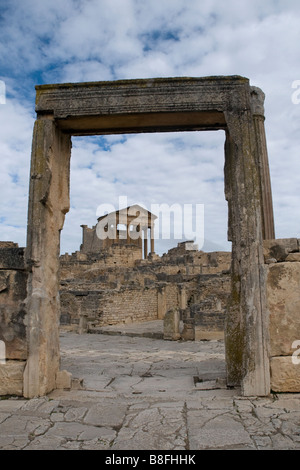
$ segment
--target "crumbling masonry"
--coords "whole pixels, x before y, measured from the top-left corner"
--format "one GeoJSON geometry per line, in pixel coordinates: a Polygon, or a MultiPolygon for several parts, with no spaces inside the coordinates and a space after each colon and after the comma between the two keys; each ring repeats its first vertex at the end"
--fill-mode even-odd
{"type": "MultiPolygon", "coordinates": [[[[271,190],[264,125],[264,96],[262,90],[251,86],[248,79],[237,76],[232,77],[173,78],[49,85],[38,86],[36,98],[37,117],[33,134],[28,214],[28,230],[25,251],[15,246],[5,246],[0,251],[0,339],[5,348],[5,360],[0,363],[0,391],[1,395],[10,393],[31,397],[45,395],[58,386],[61,377],[59,348],[60,288],[60,234],[69,205],[69,187],[71,144],[71,135],[84,135],[140,132],[225,130],[225,196],[228,202],[228,238],[232,243],[230,271],[230,290],[225,315],[225,338],[227,385],[240,387],[243,396],[268,395],[271,389],[279,391],[300,391],[300,371],[293,355],[295,341],[299,340],[300,268],[298,239],[275,241],[271,190]]],[[[62,290],[66,292],[66,283],[62,290]]]]}
{"type": "Polygon", "coordinates": [[[224,338],[224,326],[226,306],[230,290],[230,273],[231,253],[224,252],[206,253],[198,251],[194,244],[191,250],[188,242],[182,242],[161,257],[149,255],[147,259],[141,259],[138,248],[134,245],[116,245],[97,253],[79,251],[70,255],[61,255],[61,288],[60,292],[61,308],[61,323],[76,331],[94,332],[103,326],[110,325],[164,319],[166,312],[172,308],[178,308],[185,328],[181,336],[184,339],[215,339],[224,338]]]}

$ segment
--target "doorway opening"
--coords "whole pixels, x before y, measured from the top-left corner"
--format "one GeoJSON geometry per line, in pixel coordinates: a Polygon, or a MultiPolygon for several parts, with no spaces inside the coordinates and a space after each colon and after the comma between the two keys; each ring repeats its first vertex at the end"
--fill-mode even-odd
{"type": "MultiPolygon", "coordinates": [[[[202,132],[189,132],[109,135],[88,137],[72,137],[70,206],[61,235],[61,286],[60,291],[62,331],[69,331],[107,334],[111,333],[164,339],[164,315],[172,308],[180,308],[180,339],[200,341],[206,340],[215,341],[216,350],[221,347],[216,341],[224,341],[224,328],[226,300],[230,293],[230,276],[231,246],[227,239],[227,203],[224,197],[224,131],[202,132]],[[111,245],[103,246],[95,242],[96,231],[92,231],[98,219],[104,216],[104,211],[120,210],[120,202],[125,207],[137,204],[155,214],[155,253],[141,251],[141,256],[136,259],[131,258],[135,240],[128,241],[125,234],[122,257],[120,251],[114,252],[110,263],[111,245]],[[196,205],[204,206],[204,217],[197,221],[196,205]],[[197,230],[205,235],[199,239],[197,230]],[[193,336],[189,328],[193,322],[193,336]],[[81,240],[81,225],[84,232],[81,240]],[[191,222],[184,219],[191,216],[191,222]]],[[[193,376],[209,377],[209,371],[201,372],[195,363],[193,376]]],[[[118,233],[127,229],[126,224],[117,224],[118,233]]],[[[225,372],[225,356],[222,368],[218,362],[218,372],[225,372]]]]}
{"type": "Polygon", "coordinates": [[[263,104],[264,96],[261,90],[250,86],[249,80],[243,77],[227,77],[181,78],[141,80],[129,80],[83,84],[44,85],[37,88],[36,110],[38,114],[34,129],[28,218],[28,231],[26,253],[26,263],[34,268],[29,272],[27,305],[29,314],[28,343],[29,354],[24,375],[25,396],[37,396],[55,388],[56,376],[59,366],[58,334],[56,320],[59,304],[58,294],[59,242],[65,215],[69,209],[69,191],[71,136],[122,134],[152,132],[210,130],[225,130],[225,196],[228,203],[228,237],[232,242],[231,283],[230,300],[226,314],[226,361],[228,382],[242,384],[242,394],[247,395],[263,395],[269,392],[270,380],[268,350],[267,319],[265,315],[265,284],[260,272],[263,264],[262,238],[273,238],[273,216],[264,128],[263,104]]]}

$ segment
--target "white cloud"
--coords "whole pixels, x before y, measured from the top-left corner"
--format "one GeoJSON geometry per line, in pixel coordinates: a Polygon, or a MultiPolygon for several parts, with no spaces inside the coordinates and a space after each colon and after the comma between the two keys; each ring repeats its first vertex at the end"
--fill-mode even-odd
{"type": "Polygon", "coordinates": [[[26,232],[29,178],[29,170],[31,147],[31,138],[34,120],[30,111],[19,103],[14,100],[6,99],[6,104],[0,106],[0,139],[1,145],[0,149],[1,161],[0,184],[0,240],[9,240],[17,242],[24,246],[26,239],[26,232]]]}
{"type": "Polygon", "coordinates": [[[103,138],[110,147],[109,151],[98,148],[94,138],[88,146],[83,139],[73,139],[71,171],[71,211],[67,216],[64,230],[62,234],[62,248],[66,247],[70,236],[77,224],[77,248],[79,248],[81,234],[79,228],[79,224],[95,225],[97,220],[96,213],[98,205],[112,203],[117,211],[119,207],[119,197],[126,196],[128,204],[141,203],[150,210],[153,204],[180,204],[183,210],[185,204],[192,204],[194,212],[197,204],[205,204],[205,238],[228,249],[226,241],[227,227],[227,204],[224,197],[223,171],[224,161],[223,147],[224,143],[224,132],[192,132],[130,135],[122,138],[122,142],[115,138],[103,138]]]}
{"type": "MultiPolygon", "coordinates": [[[[300,236],[298,195],[300,182],[298,169],[300,106],[292,103],[292,81],[299,79],[300,0],[229,0],[225,2],[214,0],[166,0],[162,2],[154,0],[42,0],[11,0],[1,2],[0,37],[0,78],[6,82],[8,93],[7,105],[0,105],[1,196],[0,205],[1,239],[10,238],[24,244],[25,237],[29,166],[32,131],[35,83],[69,82],[171,76],[243,75],[249,77],[252,85],[260,86],[266,94],[266,126],[272,183],[277,237],[300,236]]],[[[67,216],[64,246],[69,252],[79,247],[81,223],[95,224],[95,210],[103,200],[116,202],[120,194],[128,194],[131,203],[141,200],[149,205],[154,196],[158,202],[172,202],[177,198],[182,202],[188,202],[195,196],[206,203],[207,227],[211,227],[209,239],[215,236],[226,244],[227,210],[223,192],[223,136],[193,133],[190,134],[162,135],[109,136],[105,139],[110,144],[110,151],[101,150],[94,139],[75,140],[72,158],[71,201],[74,207],[67,216]]]]}

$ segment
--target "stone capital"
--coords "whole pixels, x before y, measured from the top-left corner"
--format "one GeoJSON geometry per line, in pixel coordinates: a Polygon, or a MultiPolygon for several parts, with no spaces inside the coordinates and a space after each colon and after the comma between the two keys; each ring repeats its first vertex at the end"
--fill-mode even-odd
{"type": "Polygon", "coordinates": [[[250,88],[251,101],[251,105],[252,113],[255,115],[259,115],[264,116],[264,108],[265,94],[260,88],[252,86],[250,88]]]}

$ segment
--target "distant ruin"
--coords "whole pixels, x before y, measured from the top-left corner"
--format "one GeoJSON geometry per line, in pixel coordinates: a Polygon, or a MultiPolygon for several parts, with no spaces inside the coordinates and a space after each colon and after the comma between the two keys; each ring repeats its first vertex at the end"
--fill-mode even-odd
{"type": "Polygon", "coordinates": [[[150,253],[154,254],[154,223],[157,216],[146,210],[139,205],[135,205],[121,209],[102,216],[98,218],[98,223],[94,227],[90,228],[85,225],[81,225],[83,230],[81,251],[85,253],[97,253],[101,250],[105,249],[117,244],[122,245],[131,244],[139,247],[144,258],[148,257],[148,247],[150,247],[150,253]],[[96,232],[101,230],[102,234],[96,232]]]}
{"type": "MultiPolygon", "coordinates": [[[[0,339],[6,346],[6,364],[0,363],[0,395],[15,394],[30,398],[45,395],[63,383],[64,371],[60,370],[59,335],[60,295],[67,296],[68,283],[60,284],[60,268],[64,269],[64,259],[60,260],[60,235],[69,206],[69,191],[71,140],[72,135],[87,135],[150,132],[204,131],[223,130],[225,137],[225,197],[228,202],[228,238],[232,243],[229,281],[230,289],[225,314],[225,339],[227,386],[240,386],[242,396],[266,396],[272,391],[300,391],[300,378],[299,367],[293,359],[293,345],[299,338],[300,273],[299,239],[275,240],[271,189],[264,123],[264,94],[259,88],[250,86],[249,79],[239,76],[193,78],[188,77],[45,85],[36,87],[36,120],[33,133],[29,195],[27,240],[25,250],[9,243],[0,248],[0,339]]],[[[167,276],[185,275],[188,270],[204,263],[195,256],[192,263],[186,260],[182,263],[182,272],[174,274],[167,261],[161,272],[167,276]]],[[[101,261],[108,282],[115,283],[105,262],[111,263],[115,255],[122,256],[122,245],[111,245],[112,255],[101,261]]],[[[159,263],[156,273],[146,281],[145,272],[138,268],[145,290],[153,280],[157,299],[159,294],[159,263]]],[[[76,254],[66,261],[72,266],[74,279],[79,265],[89,260],[89,253],[80,253],[78,260],[76,254]]],[[[184,304],[184,289],[181,295],[179,284],[186,284],[186,279],[178,278],[176,289],[166,276],[166,289],[174,290],[184,304]]],[[[196,305],[205,291],[205,285],[197,285],[192,302],[196,305]]],[[[141,247],[133,246],[131,252],[133,261],[135,249],[141,254],[141,247]]],[[[166,300],[157,303],[163,305],[166,300]]]]}
{"type": "MultiPolygon", "coordinates": [[[[107,237],[104,245],[102,240],[96,241],[96,225],[91,229],[83,225],[83,239],[79,250],[71,255],[65,254],[60,257],[60,290],[61,312],[60,323],[68,326],[75,331],[86,332],[96,332],[101,326],[155,320],[163,320],[167,311],[178,307],[184,327],[181,339],[224,339],[224,325],[226,308],[230,291],[230,275],[231,253],[227,252],[206,253],[199,251],[193,241],[181,242],[161,257],[154,253],[154,238],[151,239],[152,251],[148,254],[141,250],[141,243],[135,238],[131,238],[129,230],[120,239],[120,232],[111,234],[111,238],[107,237]]],[[[137,207],[133,206],[125,210],[131,209],[132,217],[129,222],[128,227],[131,223],[137,207]]],[[[152,230],[156,217],[146,211],[147,219],[149,213],[152,219],[152,230]]],[[[115,213],[107,214],[107,220],[113,220],[115,213]]]]}

